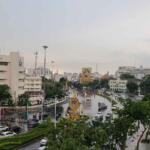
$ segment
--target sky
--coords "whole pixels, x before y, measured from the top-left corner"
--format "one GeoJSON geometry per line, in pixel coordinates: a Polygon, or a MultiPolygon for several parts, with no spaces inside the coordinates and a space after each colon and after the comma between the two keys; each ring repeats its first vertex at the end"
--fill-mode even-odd
{"type": "Polygon", "coordinates": [[[48,45],[47,54],[47,67],[51,67],[51,61],[54,60],[56,68],[60,68],[67,72],[80,72],[82,67],[92,67],[94,72],[97,64],[99,73],[104,73],[108,71],[113,74],[117,70],[118,66],[124,65],[137,66],[143,65],[145,67],[150,67],[149,59],[150,57],[150,0],[0,0],[0,53],[7,53],[11,51],[19,51],[22,56],[24,56],[26,67],[34,67],[34,52],[38,50],[38,66],[43,65],[43,52],[42,45],[48,45]]]}

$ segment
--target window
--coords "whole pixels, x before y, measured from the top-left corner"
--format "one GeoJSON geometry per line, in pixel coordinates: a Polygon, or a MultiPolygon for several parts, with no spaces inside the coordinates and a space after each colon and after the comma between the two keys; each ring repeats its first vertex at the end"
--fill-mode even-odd
{"type": "Polygon", "coordinates": [[[8,64],[8,62],[0,62],[0,65],[7,66],[8,64]]]}

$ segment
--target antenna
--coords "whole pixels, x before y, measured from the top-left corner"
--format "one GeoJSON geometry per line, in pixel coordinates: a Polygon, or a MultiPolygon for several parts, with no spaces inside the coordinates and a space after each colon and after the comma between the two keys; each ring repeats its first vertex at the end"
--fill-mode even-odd
{"type": "Polygon", "coordinates": [[[96,62],[96,72],[98,72],[98,64],[96,62]]]}

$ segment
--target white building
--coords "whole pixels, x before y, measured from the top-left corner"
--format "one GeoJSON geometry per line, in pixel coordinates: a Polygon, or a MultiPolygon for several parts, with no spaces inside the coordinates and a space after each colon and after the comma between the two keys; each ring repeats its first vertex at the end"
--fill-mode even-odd
{"type": "Polygon", "coordinates": [[[74,74],[70,73],[64,72],[64,79],[65,77],[68,81],[72,81],[72,75],[74,74]]]}
{"type": "Polygon", "coordinates": [[[65,77],[61,74],[56,73],[52,76],[54,76],[53,79],[54,77],[54,81],[59,82],[61,78],[65,77]]]}
{"type": "Polygon", "coordinates": [[[91,75],[94,81],[95,80],[98,79],[96,80],[100,79],[101,75],[97,72],[93,72],[91,75]]]}
{"type": "Polygon", "coordinates": [[[72,78],[73,83],[74,82],[79,81],[79,74],[77,73],[73,73],[72,78]]]}
{"type": "Polygon", "coordinates": [[[126,92],[127,88],[127,80],[122,80],[118,79],[120,80],[110,80],[109,82],[109,86],[112,91],[125,92],[126,92]]]}
{"type": "Polygon", "coordinates": [[[79,74],[77,73],[70,73],[64,72],[64,78],[65,78],[69,81],[74,81],[75,82],[79,80],[79,74]]]}
{"type": "Polygon", "coordinates": [[[119,77],[123,74],[128,74],[132,75],[136,78],[141,80],[144,76],[149,75],[150,75],[150,69],[148,68],[143,68],[141,65],[139,68],[131,66],[121,66],[121,68],[120,66],[116,72],[116,77],[119,78],[121,78],[119,77]]]}
{"type": "Polygon", "coordinates": [[[30,102],[33,104],[40,104],[42,101],[44,97],[44,95],[42,89],[42,78],[39,76],[30,76],[26,75],[25,80],[25,84],[24,89],[27,94],[28,92],[30,102]]]}
{"type": "Polygon", "coordinates": [[[11,89],[11,93],[14,99],[15,97],[15,100],[18,96],[19,95],[24,93],[24,83],[25,73],[24,62],[24,58],[20,56],[18,52],[12,52],[8,55],[0,55],[0,83],[1,85],[5,84],[9,86],[11,89]]]}
{"type": "MultiPolygon", "coordinates": [[[[44,68],[42,67],[38,67],[35,71],[35,68],[28,68],[26,71],[27,74],[31,76],[35,75],[36,74],[38,76],[44,76],[44,68]]],[[[52,77],[52,71],[51,73],[50,69],[46,68],[45,71],[45,76],[47,79],[51,79],[52,77]]]]}

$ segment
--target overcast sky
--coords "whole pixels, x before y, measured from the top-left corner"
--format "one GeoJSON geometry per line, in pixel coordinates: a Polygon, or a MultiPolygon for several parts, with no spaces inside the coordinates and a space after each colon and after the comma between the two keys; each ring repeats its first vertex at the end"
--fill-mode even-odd
{"type": "Polygon", "coordinates": [[[95,70],[96,63],[98,66],[98,70],[102,73],[109,71],[113,73],[119,65],[130,65],[150,67],[150,0],[0,0],[0,53],[3,53],[11,51],[19,51],[25,58],[25,65],[32,68],[34,61],[34,53],[37,49],[39,53],[38,65],[42,65],[43,59],[43,51],[41,47],[43,45],[48,45],[47,58],[47,65],[50,67],[51,60],[55,60],[57,67],[65,69],[64,71],[79,72],[82,66],[91,66],[95,70]]]}

